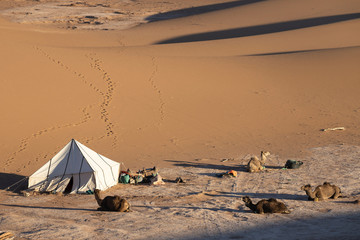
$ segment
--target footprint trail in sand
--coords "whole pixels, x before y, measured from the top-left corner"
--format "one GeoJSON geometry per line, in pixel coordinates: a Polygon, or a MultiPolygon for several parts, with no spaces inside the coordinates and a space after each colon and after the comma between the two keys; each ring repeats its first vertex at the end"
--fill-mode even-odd
{"type": "MultiPolygon", "coordinates": [[[[22,139],[18,148],[15,152],[12,153],[5,163],[5,167],[2,169],[5,171],[7,166],[8,168],[14,160],[17,156],[17,155],[26,150],[31,140],[34,140],[45,134],[53,132],[61,129],[78,126],[87,122],[91,119],[91,114],[90,116],[89,109],[93,107],[90,105],[85,107],[82,110],[83,117],[78,122],[65,124],[64,125],[54,126],[40,130],[34,133],[30,136],[22,139]]],[[[15,171],[20,173],[21,169],[22,168],[20,168],[15,171]]],[[[30,165],[32,161],[30,160],[29,160],[27,165],[30,165]]],[[[37,162],[41,156],[36,158],[37,162]]],[[[46,154],[43,158],[47,158],[46,154]]],[[[25,169],[25,164],[24,167],[25,169]]]]}
{"type": "MultiPolygon", "coordinates": [[[[108,111],[108,107],[112,99],[115,84],[113,82],[110,75],[102,68],[102,61],[93,53],[86,55],[91,61],[90,66],[100,72],[102,79],[106,85],[106,91],[104,92],[98,87],[93,83],[89,82],[86,78],[85,75],[73,69],[60,60],[55,58],[48,53],[43,49],[39,47],[35,46],[34,49],[44,56],[50,61],[69,72],[76,76],[75,77],[101,96],[103,100],[99,107],[100,107],[100,118],[104,121],[106,129],[106,135],[98,137],[98,139],[102,139],[106,137],[113,137],[112,147],[116,149],[117,137],[113,130],[114,124],[110,120],[108,111]]],[[[76,122],[57,126],[52,126],[38,131],[34,133],[30,136],[22,139],[18,148],[15,152],[11,153],[5,163],[4,171],[10,166],[18,155],[26,150],[30,142],[31,141],[43,135],[44,134],[48,133],[65,128],[78,126],[87,122],[92,118],[90,114],[89,109],[93,107],[93,105],[89,105],[81,109],[83,115],[82,119],[76,122]]],[[[90,138],[85,140],[85,143],[89,143],[91,141],[95,138],[90,138]]],[[[21,169],[17,169],[17,173],[21,171],[21,169]]],[[[37,162],[41,156],[36,158],[37,162]]],[[[31,159],[28,163],[28,166],[31,162],[31,159]]]]}
{"type": "Polygon", "coordinates": [[[116,148],[117,141],[117,137],[113,129],[114,129],[114,125],[109,116],[108,108],[113,98],[114,88],[115,90],[115,84],[112,79],[110,75],[102,66],[102,62],[97,56],[95,53],[93,53],[87,56],[92,62],[90,66],[94,69],[100,72],[101,75],[103,80],[106,85],[106,90],[104,94],[102,95],[103,99],[102,103],[100,105],[100,110],[101,118],[104,122],[106,126],[106,137],[114,136],[113,137],[113,145],[112,143],[113,148],[116,148]]]}
{"type": "Polygon", "coordinates": [[[155,77],[158,71],[158,66],[156,62],[156,58],[154,57],[152,57],[152,66],[153,70],[148,80],[149,81],[154,92],[156,93],[159,100],[159,107],[160,119],[161,123],[163,121],[165,117],[164,110],[165,103],[163,99],[162,93],[159,88],[155,81],[155,77]]]}

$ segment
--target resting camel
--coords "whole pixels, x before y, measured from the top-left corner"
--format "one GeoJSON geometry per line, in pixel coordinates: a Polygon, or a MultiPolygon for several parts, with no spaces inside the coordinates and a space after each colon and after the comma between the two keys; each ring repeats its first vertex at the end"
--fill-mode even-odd
{"type": "Polygon", "coordinates": [[[308,200],[318,201],[320,200],[324,200],[330,198],[336,199],[339,197],[341,197],[341,192],[340,188],[327,182],[324,182],[323,185],[318,185],[312,193],[312,188],[310,184],[305,185],[301,187],[301,190],[304,190],[308,196],[308,200]]]}
{"type": "Polygon", "coordinates": [[[94,190],[95,196],[95,198],[97,202],[100,207],[96,210],[105,211],[112,211],[125,212],[129,212],[130,210],[130,204],[124,199],[117,195],[113,196],[107,196],[103,199],[101,199],[100,194],[100,190],[96,189],[94,190]]]}
{"type": "Polygon", "coordinates": [[[246,196],[242,198],[245,203],[245,205],[249,208],[255,213],[261,214],[268,213],[276,213],[289,214],[290,212],[284,203],[280,202],[273,198],[260,200],[257,204],[253,204],[251,200],[248,196],[246,196]]]}
{"type": "Polygon", "coordinates": [[[251,157],[250,161],[248,162],[247,169],[248,172],[258,172],[262,170],[263,170],[267,156],[271,155],[270,154],[269,152],[265,152],[261,151],[260,160],[255,156],[251,157]]]}

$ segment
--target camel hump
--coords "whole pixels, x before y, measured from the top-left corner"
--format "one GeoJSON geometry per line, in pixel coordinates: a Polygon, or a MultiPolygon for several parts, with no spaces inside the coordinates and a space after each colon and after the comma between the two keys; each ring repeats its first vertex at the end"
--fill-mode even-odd
{"type": "Polygon", "coordinates": [[[249,161],[247,165],[247,171],[250,172],[258,172],[262,170],[263,170],[263,166],[265,161],[261,160],[259,160],[257,156],[252,156],[249,161]]]}
{"type": "Polygon", "coordinates": [[[256,208],[256,213],[262,214],[265,213],[283,213],[287,214],[290,213],[290,212],[284,203],[274,198],[271,198],[266,200],[264,199],[259,201],[256,205],[255,210],[256,208]]]}

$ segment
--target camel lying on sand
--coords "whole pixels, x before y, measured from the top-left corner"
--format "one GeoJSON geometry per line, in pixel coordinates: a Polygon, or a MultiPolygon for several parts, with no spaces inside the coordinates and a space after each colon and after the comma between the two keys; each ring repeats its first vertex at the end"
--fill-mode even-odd
{"type": "Polygon", "coordinates": [[[245,205],[249,208],[255,213],[261,214],[268,213],[276,213],[289,214],[290,212],[284,203],[281,202],[273,198],[260,200],[257,204],[253,204],[251,200],[248,196],[246,196],[242,198],[245,203],[245,205]]]}
{"type": "Polygon", "coordinates": [[[261,151],[260,160],[255,156],[251,157],[250,161],[248,162],[247,169],[248,172],[258,172],[262,170],[263,170],[267,156],[271,155],[270,154],[269,152],[265,152],[261,151]]]}
{"type": "Polygon", "coordinates": [[[101,199],[100,194],[100,190],[96,189],[94,190],[95,196],[95,198],[97,202],[100,207],[96,210],[105,211],[112,211],[125,212],[129,212],[130,210],[130,204],[124,199],[119,196],[115,195],[116,196],[107,196],[103,199],[101,199]]]}
{"type": "Polygon", "coordinates": [[[312,188],[310,184],[305,185],[301,187],[301,190],[304,190],[308,196],[308,200],[318,201],[320,200],[324,200],[330,198],[336,199],[339,197],[341,197],[341,192],[340,188],[327,182],[324,182],[323,185],[318,185],[312,193],[312,188]]]}

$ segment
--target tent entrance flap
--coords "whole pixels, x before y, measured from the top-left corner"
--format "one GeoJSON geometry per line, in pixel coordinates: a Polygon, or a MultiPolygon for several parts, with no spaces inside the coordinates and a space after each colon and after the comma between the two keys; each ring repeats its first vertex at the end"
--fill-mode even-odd
{"type": "Polygon", "coordinates": [[[70,180],[72,176],[63,176],[65,177],[57,176],[59,177],[55,177],[48,182],[48,185],[43,187],[40,191],[51,192],[55,191],[56,192],[63,192],[70,181],[70,180]]]}
{"type": "Polygon", "coordinates": [[[73,187],[73,178],[72,176],[64,191],[65,194],[67,194],[71,192],[73,187]]]}
{"type": "Polygon", "coordinates": [[[73,176],[73,187],[71,191],[71,193],[87,193],[85,192],[89,190],[93,191],[95,189],[96,185],[94,175],[91,171],[90,173],[84,173],[80,174],[77,176],[73,176]]]}

